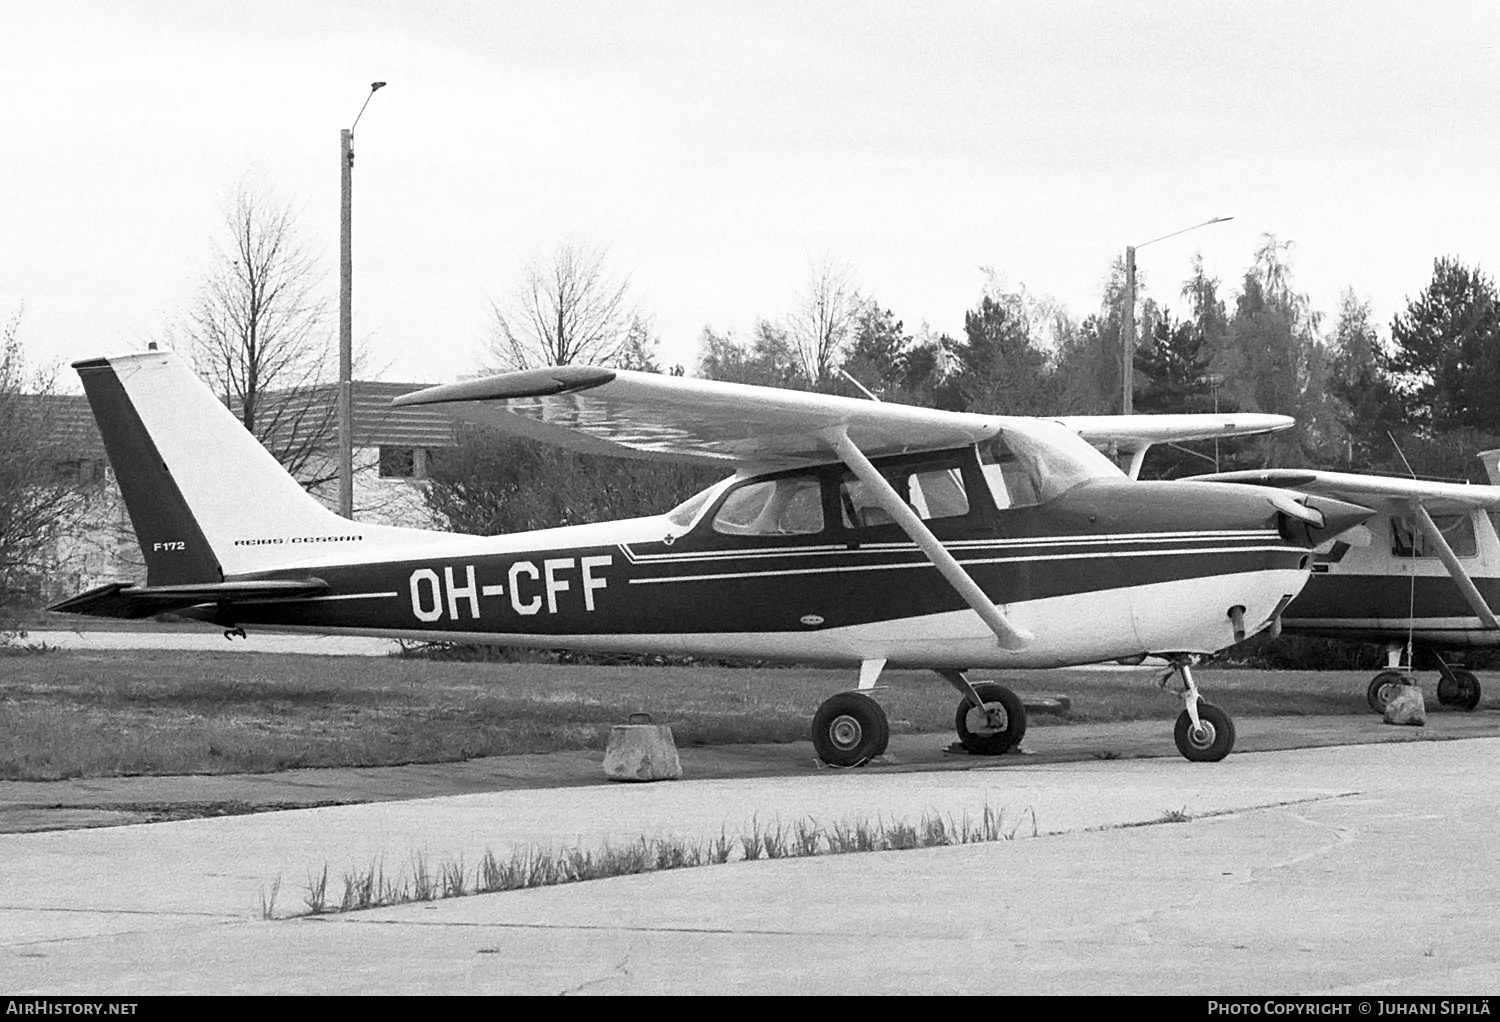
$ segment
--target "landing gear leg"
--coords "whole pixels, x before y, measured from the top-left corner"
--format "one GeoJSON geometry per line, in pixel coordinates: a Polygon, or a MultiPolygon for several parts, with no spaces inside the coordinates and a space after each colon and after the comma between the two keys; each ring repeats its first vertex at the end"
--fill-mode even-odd
{"type": "Polygon", "coordinates": [[[1437,689],[1439,704],[1473,710],[1478,704],[1481,692],[1479,681],[1473,673],[1460,667],[1454,670],[1434,649],[1431,653],[1438,666],[1441,676],[1437,689]]]}
{"type": "Polygon", "coordinates": [[[1024,704],[1012,690],[1000,684],[991,682],[970,683],[962,670],[943,669],[936,672],[964,695],[956,712],[955,727],[961,746],[970,753],[977,755],[1000,755],[1019,745],[1026,731],[1027,719],[1024,704]]]}
{"type": "Polygon", "coordinates": [[[1174,730],[1174,739],[1179,752],[1191,762],[1217,762],[1226,757],[1234,746],[1236,735],[1233,722],[1229,715],[1216,706],[1203,701],[1191,673],[1191,658],[1185,656],[1173,660],[1171,669],[1161,678],[1161,686],[1164,690],[1174,675],[1180,677],[1183,688],[1180,694],[1184,708],[1177,720],[1174,730]]]}

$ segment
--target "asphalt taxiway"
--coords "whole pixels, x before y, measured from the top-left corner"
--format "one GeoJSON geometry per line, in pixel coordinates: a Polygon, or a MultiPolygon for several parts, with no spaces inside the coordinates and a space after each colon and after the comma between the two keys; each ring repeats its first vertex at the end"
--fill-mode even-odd
{"type": "MultiPolygon", "coordinates": [[[[850,772],[811,769],[691,779],[658,785],[537,785],[417,798],[382,779],[392,797],[349,804],[148,824],[0,835],[0,974],[7,994],[375,992],[530,993],[605,992],[1329,993],[1490,993],[1500,988],[1500,888],[1493,851],[1500,836],[1500,738],[1475,737],[1494,713],[1435,715],[1428,729],[1396,729],[1352,718],[1346,724],[1407,741],[1238,753],[1218,765],[1132,756],[1128,726],[1101,748],[1117,758],[1050,759],[1046,753],[978,763],[954,756],[850,772]],[[970,817],[1003,810],[1008,842],[910,851],[743,862],[313,918],[296,918],[310,879],[328,867],[331,888],[375,863],[394,873],[414,861],[475,863],[485,851],[627,843],[644,835],[702,840],[782,823],[970,817]],[[263,920],[261,906],[274,888],[277,919],[263,920]]],[[[1044,736],[1079,733],[1071,727],[1041,730],[1028,742],[1041,750],[1044,736]]],[[[1255,747],[1256,726],[1243,720],[1242,747],[1255,747]]]]}

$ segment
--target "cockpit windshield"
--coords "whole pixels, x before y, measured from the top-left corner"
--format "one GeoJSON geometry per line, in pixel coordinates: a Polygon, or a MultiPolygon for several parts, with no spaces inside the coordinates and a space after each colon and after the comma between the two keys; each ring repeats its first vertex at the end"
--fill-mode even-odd
{"type": "Polygon", "coordinates": [[[997,506],[1003,508],[1045,503],[1084,481],[1102,478],[1124,478],[1124,473],[1106,457],[1062,424],[1043,420],[1028,420],[1022,423],[1006,425],[999,436],[981,449],[981,462],[997,506]]]}

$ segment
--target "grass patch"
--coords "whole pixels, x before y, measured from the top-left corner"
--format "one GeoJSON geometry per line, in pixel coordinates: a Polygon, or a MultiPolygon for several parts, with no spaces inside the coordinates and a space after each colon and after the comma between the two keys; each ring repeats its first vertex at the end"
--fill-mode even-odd
{"type": "MultiPolygon", "coordinates": [[[[526,847],[501,857],[487,850],[473,870],[466,870],[462,858],[431,863],[424,854],[414,854],[405,869],[388,874],[382,859],[344,875],[342,894],[330,894],[328,865],[309,877],[302,902],[307,909],[292,916],[333,914],[424,901],[550,886],[652,872],[726,864],[731,861],[734,844],[723,829],[717,837],[697,841],[676,837],[643,837],[629,844],[546,848],[526,847]]],[[[739,838],[740,861],[906,850],[1015,840],[1030,819],[1030,836],[1039,835],[1035,811],[1029,808],[1007,827],[1004,810],[995,811],[987,802],[978,817],[925,814],[917,821],[845,821],[826,826],[809,819],[763,826],[757,818],[739,838]]],[[[272,919],[279,877],[268,896],[261,896],[261,918],[272,919]]]]}
{"type": "MultiPolygon", "coordinates": [[[[0,778],[28,780],[149,774],[267,772],[300,767],[372,766],[455,761],[486,756],[604,748],[610,727],[638,711],[671,725],[679,746],[805,741],[812,713],[823,699],[852,685],[854,671],[793,668],[652,667],[455,663],[379,658],[225,652],[63,650],[40,656],[9,656],[0,675],[0,778]]],[[[1280,672],[1200,669],[1196,676],[1210,698],[1240,716],[1291,714],[1365,714],[1364,672],[1280,672]]],[[[1024,693],[1067,692],[1074,704],[1066,723],[1175,719],[1181,704],[1157,691],[1151,673],[1123,670],[975,672],[976,680],[994,678],[1024,693]]],[[[892,671],[884,675],[881,698],[896,734],[949,732],[957,695],[928,672],[892,671]]],[[[1058,726],[1057,718],[1036,714],[1032,728],[1058,726]]]]}

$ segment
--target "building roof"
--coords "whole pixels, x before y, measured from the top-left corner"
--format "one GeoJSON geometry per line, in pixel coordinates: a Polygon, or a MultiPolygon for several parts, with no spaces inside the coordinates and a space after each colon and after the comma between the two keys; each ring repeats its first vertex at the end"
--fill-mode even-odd
{"type": "Polygon", "coordinates": [[[86,398],[82,395],[29,395],[17,395],[24,402],[41,402],[51,432],[58,445],[59,452],[64,460],[88,460],[105,458],[105,453],[102,441],[86,398]]]}

